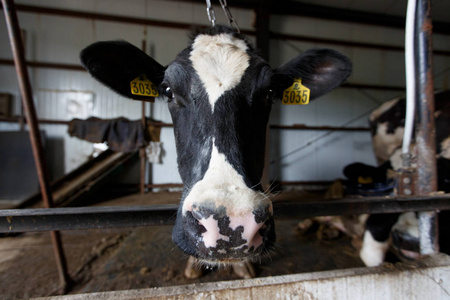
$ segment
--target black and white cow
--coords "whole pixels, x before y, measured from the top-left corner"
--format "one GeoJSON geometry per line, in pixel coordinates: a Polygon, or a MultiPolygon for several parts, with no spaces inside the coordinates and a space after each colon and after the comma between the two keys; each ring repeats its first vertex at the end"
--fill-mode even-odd
{"type": "MultiPolygon", "coordinates": [[[[379,166],[375,171],[373,167],[359,165],[359,173],[366,175],[370,173],[378,178],[384,178],[380,175],[388,169],[398,170],[402,167],[401,152],[404,128],[406,107],[406,102],[405,98],[397,98],[386,102],[372,112],[369,120],[372,136],[372,140],[374,152],[379,166]]],[[[450,192],[450,91],[440,92],[435,94],[435,113],[436,152],[438,181],[438,190],[446,192],[450,192]]],[[[391,229],[397,221],[400,214],[378,214],[369,216],[366,225],[366,230],[364,236],[363,245],[360,256],[367,266],[375,266],[381,264],[389,247],[391,229]]],[[[447,238],[441,238],[441,248],[447,248],[447,238]]],[[[413,142],[412,147],[413,156],[412,160],[414,164],[415,147],[413,142]]],[[[442,227],[441,233],[448,232],[448,229],[442,227]]],[[[358,169],[353,166],[352,171],[358,169]]],[[[409,221],[409,223],[414,223],[414,221],[409,221]]],[[[440,222],[440,225],[445,223],[440,222]]]]}
{"type": "Polygon", "coordinates": [[[279,68],[272,69],[266,61],[260,57],[243,36],[226,27],[216,26],[195,33],[189,46],[178,54],[175,60],[166,67],[162,66],[139,49],[124,41],[98,42],[84,49],[81,54],[82,63],[92,76],[125,97],[139,99],[130,93],[130,81],[143,74],[159,87],[160,92],[168,98],[168,105],[173,120],[179,170],[184,186],[172,237],[174,242],[186,253],[208,264],[227,264],[257,259],[272,249],[275,239],[273,212],[271,200],[264,192],[260,182],[264,164],[266,128],[273,99],[280,97],[285,89],[292,85],[294,79],[301,78],[304,85],[310,89],[311,98],[317,98],[338,86],[351,74],[351,64],[348,58],[333,50],[319,49],[306,51],[279,68]]]}

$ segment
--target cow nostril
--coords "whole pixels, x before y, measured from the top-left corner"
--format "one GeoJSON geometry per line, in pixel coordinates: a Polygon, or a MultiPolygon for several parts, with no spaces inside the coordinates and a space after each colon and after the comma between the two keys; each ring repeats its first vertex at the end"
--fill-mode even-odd
{"type": "Polygon", "coordinates": [[[255,215],[255,220],[257,223],[261,223],[265,224],[268,223],[272,216],[271,209],[270,205],[269,207],[260,208],[256,210],[253,211],[254,217],[255,215]]]}
{"type": "Polygon", "coordinates": [[[192,214],[193,218],[194,218],[199,221],[203,218],[202,213],[198,210],[192,210],[192,214]]]}
{"type": "Polygon", "coordinates": [[[190,221],[189,222],[193,227],[189,230],[194,230],[193,233],[194,235],[201,234],[207,231],[207,230],[205,226],[202,221],[203,217],[201,213],[195,210],[192,210],[187,216],[190,221]]]}

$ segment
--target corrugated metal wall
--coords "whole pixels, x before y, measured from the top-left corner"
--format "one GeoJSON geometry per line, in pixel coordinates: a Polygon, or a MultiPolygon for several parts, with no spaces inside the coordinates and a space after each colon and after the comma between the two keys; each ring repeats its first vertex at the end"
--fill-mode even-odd
{"type": "MultiPolygon", "coordinates": [[[[19,20],[26,33],[27,59],[35,61],[77,64],[79,51],[93,42],[101,40],[124,39],[141,48],[142,40],[146,40],[147,52],[162,64],[168,64],[188,43],[187,31],[172,29],[42,14],[19,12],[19,20]]],[[[331,180],[341,176],[344,165],[357,161],[375,164],[369,132],[335,132],[303,149],[296,151],[319,136],[324,135],[326,131],[271,130],[271,161],[270,178],[285,181],[331,180]]],[[[39,117],[45,119],[69,120],[74,117],[96,116],[102,118],[113,118],[121,116],[131,119],[140,119],[141,103],[119,97],[99,84],[84,72],[37,68],[29,68],[39,117]]],[[[398,92],[341,88],[305,106],[285,107],[275,104],[270,124],[290,125],[294,124],[339,126],[354,118],[362,116],[348,126],[367,126],[367,112],[381,103],[397,96],[398,92]]],[[[22,0],[15,3],[169,21],[202,24],[208,24],[204,5],[171,1],[136,0],[132,1],[108,0],[84,0],[80,1],[58,0],[22,0]]],[[[376,43],[403,46],[403,30],[290,16],[271,16],[271,30],[275,32],[350,41],[376,43]]],[[[402,52],[331,46],[349,56],[354,64],[354,72],[349,81],[353,83],[395,86],[404,86],[404,65],[402,52]]],[[[56,177],[68,172],[86,160],[92,151],[92,144],[68,136],[66,125],[43,125],[49,139],[52,174],[56,177]]],[[[171,128],[163,128],[161,138],[163,145],[162,164],[152,165],[153,183],[168,183],[181,182],[177,170],[173,133],[171,128]]],[[[303,50],[313,47],[324,47],[328,45],[303,42],[271,40],[271,65],[275,67],[289,60],[303,50]]],[[[19,96],[15,72],[12,66],[0,65],[0,92],[7,92],[15,95],[14,114],[20,114],[19,96]]],[[[437,88],[448,88],[448,75],[442,72],[450,67],[450,57],[435,56],[435,73],[440,75],[435,80],[437,88]]],[[[170,124],[171,118],[163,100],[147,105],[147,115],[170,124]]],[[[232,12],[242,29],[252,29],[253,11],[232,8],[232,12]]],[[[0,59],[11,59],[4,18],[2,14],[0,25],[0,59]]],[[[446,50],[450,48],[450,40],[445,36],[434,35],[434,44],[436,49],[446,50]]],[[[18,125],[0,121],[0,131],[19,130],[18,125]]],[[[217,7],[216,12],[219,23],[224,23],[223,13],[217,7]]]]}

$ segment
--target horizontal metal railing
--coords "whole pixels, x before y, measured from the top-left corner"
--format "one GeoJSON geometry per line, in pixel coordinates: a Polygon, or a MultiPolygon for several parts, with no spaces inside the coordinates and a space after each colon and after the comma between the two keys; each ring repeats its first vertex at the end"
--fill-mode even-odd
{"type": "MultiPolygon", "coordinates": [[[[178,205],[174,204],[166,205],[116,206],[50,208],[34,209],[9,209],[0,211],[0,233],[13,233],[35,231],[70,230],[147,226],[170,225],[174,224],[178,205]]],[[[316,199],[298,202],[294,201],[274,201],[274,210],[275,218],[299,218],[319,216],[348,215],[368,213],[372,214],[381,213],[394,213],[412,211],[450,210],[450,193],[444,195],[426,196],[390,197],[373,197],[318,200],[316,199]]]]}

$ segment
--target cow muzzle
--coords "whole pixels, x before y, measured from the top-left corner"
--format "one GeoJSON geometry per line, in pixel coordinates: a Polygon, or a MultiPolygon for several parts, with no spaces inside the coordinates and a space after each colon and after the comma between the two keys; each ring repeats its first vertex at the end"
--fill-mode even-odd
{"type": "Polygon", "coordinates": [[[188,253],[209,264],[231,263],[246,260],[254,260],[271,249],[275,239],[272,203],[265,195],[263,198],[254,199],[253,205],[235,206],[240,201],[233,201],[229,199],[194,201],[187,205],[183,205],[184,210],[181,220],[183,226],[174,230],[183,230],[183,241],[178,241],[174,238],[175,242],[183,249],[188,249],[188,253]]]}

